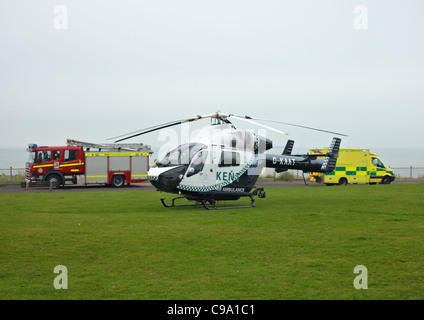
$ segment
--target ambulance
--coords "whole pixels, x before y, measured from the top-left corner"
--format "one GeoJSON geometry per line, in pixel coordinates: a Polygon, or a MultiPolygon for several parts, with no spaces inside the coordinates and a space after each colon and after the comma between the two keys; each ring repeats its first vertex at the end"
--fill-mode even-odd
{"type": "MultiPolygon", "coordinates": [[[[392,170],[383,164],[376,154],[371,153],[369,149],[339,149],[339,156],[334,171],[325,173],[318,173],[314,172],[310,173],[310,180],[319,183],[323,183],[327,185],[342,185],[362,183],[371,184],[389,184],[395,180],[395,176],[392,170]]],[[[327,147],[322,149],[311,149],[309,154],[324,155],[328,152],[327,147]]]]}

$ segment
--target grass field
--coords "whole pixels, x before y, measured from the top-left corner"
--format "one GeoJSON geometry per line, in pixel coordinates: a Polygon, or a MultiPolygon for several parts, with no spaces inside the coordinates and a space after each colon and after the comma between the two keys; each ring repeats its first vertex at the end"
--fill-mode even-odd
{"type": "MultiPolygon", "coordinates": [[[[408,185],[362,185],[342,187],[286,188],[267,188],[267,199],[257,199],[257,208],[207,211],[199,207],[165,208],[160,204],[159,198],[167,195],[152,191],[118,191],[96,192],[0,194],[0,299],[272,299],[424,299],[424,184],[408,185]],[[56,290],[52,284],[57,275],[53,271],[56,265],[65,265],[68,271],[68,290],[56,290]],[[357,275],[353,271],[358,264],[368,268],[368,289],[356,290],[352,284],[357,275]]],[[[246,198],[239,203],[250,203],[246,198]]]]}
{"type": "Polygon", "coordinates": [[[13,183],[17,183],[24,182],[25,180],[25,175],[23,174],[12,175],[12,180],[10,176],[11,175],[7,175],[3,173],[4,174],[0,174],[0,184],[6,184],[11,182],[13,183]]]}

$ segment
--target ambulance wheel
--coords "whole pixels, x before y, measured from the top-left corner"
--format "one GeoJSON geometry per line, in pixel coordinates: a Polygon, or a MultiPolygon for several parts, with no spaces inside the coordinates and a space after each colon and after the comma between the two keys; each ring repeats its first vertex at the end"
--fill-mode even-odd
{"type": "Polygon", "coordinates": [[[390,184],[391,183],[391,179],[389,177],[385,176],[385,178],[384,176],[381,182],[381,184],[390,184]]]}
{"type": "Polygon", "coordinates": [[[111,181],[111,183],[112,187],[116,187],[117,188],[122,187],[125,183],[125,177],[122,175],[114,175],[111,181]]]}
{"type": "Polygon", "coordinates": [[[50,183],[51,182],[53,183],[53,187],[55,188],[59,188],[62,183],[61,177],[56,174],[51,174],[53,175],[48,176],[46,180],[46,181],[50,183]]]}
{"type": "Polygon", "coordinates": [[[348,183],[346,178],[342,178],[340,179],[338,184],[341,185],[347,185],[348,183]]]}

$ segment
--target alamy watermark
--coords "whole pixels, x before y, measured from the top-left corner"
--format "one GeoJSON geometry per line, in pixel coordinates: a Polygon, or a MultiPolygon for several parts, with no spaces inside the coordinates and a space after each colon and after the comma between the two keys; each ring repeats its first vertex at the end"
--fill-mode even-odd
{"type": "MultiPolygon", "coordinates": [[[[238,129],[227,127],[228,128],[214,130],[214,126],[205,126],[198,129],[190,130],[190,123],[183,123],[178,130],[171,128],[167,128],[159,130],[158,137],[158,143],[160,147],[157,154],[158,158],[168,162],[167,158],[178,155],[178,164],[189,164],[194,156],[199,150],[196,148],[187,148],[194,143],[207,145],[209,148],[218,147],[226,147],[236,150],[243,151],[240,156],[245,157],[244,162],[250,157],[250,152],[256,151],[258,161],[265,160],[265,155],[266,147],[265,143],[259,143],[259,138],[263,142],[267,140],[266,129],[238,129]],[[227,134],[232,131],[233,134],[227,134]]],[[[225,164],[232,164],[232,158],[226,158],[223,160],[225,164]]],[[[205,161],[206,164],[213,159],[208,157],[205,161]]]]}
{"type": "Polygon", "coordinates": [[[68,10],[66,6],[62,5],[58,5],[56,6],[55,6],[53,11],[54,15],[53,25],[56,30],[67,30],[68,28],[68,10]]]}
{"type": "Polygon", "coordinates": [[[60,274],[54,278],[53,284],[54,288],[58,290],[63,289],[68,289],[68,271],[66,266],[61,265],[57,265],[54,269],[53,273],[58,274],[56,273],[60,274]]]}
{"type": "MultiPolygon", "coordinates": [[[[53,273],[58,274],[53,281],[53,285],[55,289],[59,290],[64,289],[68,289],[68,271],[66,266],[62,265],[57,265],[54,269],[53,273]]],[[[366,266],[362,265],[358,265],[354,267],[353,273],[360,274],[354,278],[353,284],[354,288],[358,290],[364,289],[368,289],[368,271],[366,266]]]]}
{"type": "Polygon", "coordinates": [[[354,288],[358,290],[363,289],[368,289],[368,271],[366,267],[362,265],[357,265],[354,269],[354,271],[352,271],[356,274],[359,274],[354,280],[353,282],[354,288]]]}
{"type": "Polygon", "coordinates": [[[355,16],[353,23],[354,28],[358,30],[364,30],[368,29],[368,10],[366,6],[364,5],[357,5],[356,7],[355,5],[353,12],[355,16]]]}

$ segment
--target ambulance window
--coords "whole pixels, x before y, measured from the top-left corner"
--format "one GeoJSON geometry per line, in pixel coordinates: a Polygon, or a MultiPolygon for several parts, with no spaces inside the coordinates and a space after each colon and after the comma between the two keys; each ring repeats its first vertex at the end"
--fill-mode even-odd
{"type": "Polygon", "coordinates": [[[64,161],[70,161],[77,160],[77,150],[65,150],[64,155],[64,161]]]}
{"type": "Polygon", "coordinates": [[[220,162],[217,167],[236,166],[240,165],[240,155],[238,152],[226,151],[222,151],[221,153],[221,157],[220,162]]]}
{"type": "Polygon", "coordinates": [[[382,162],[377,158],[372,158],[372,162],[375,166],[379,167],[384,168],[384,166],[382,162]]]}
{"type": "Polygon", "coordinates": [[[206,150],[198,152],[195,156],[194,156],[189,168],[188,167],[187,177],[188,177],[192,176],[202,171],[207,158],[208,153],[206,150]]]}
{"type": "Polygon", "coordinates": [[[49,161],[51,160],[51,151],[38,151],[38,155],[37,158],[39,163],[49,161]]]}
{"type": "Polygon", "coordinates": [[[60,158],[60,150],[54,150],[53,153],[53,160],[59,160],[60,158]]]}

